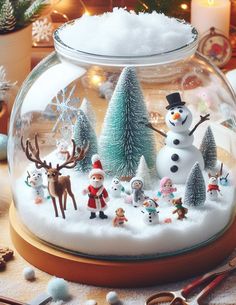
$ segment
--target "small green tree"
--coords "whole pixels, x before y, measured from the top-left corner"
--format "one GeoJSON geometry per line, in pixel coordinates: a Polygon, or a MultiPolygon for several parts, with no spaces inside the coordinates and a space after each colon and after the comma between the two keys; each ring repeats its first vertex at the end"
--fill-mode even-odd
{"type": "Polygon", "coordinates": [[[141,124],[140,121],[147,120],[148,122],[148,115],[141,89],[136,74],[135,68],[131,67],[127,67],[123,69],[112,97],[109,103],[104,122],[100,138],[99,147],[99,152],[105,170],[113,176],[124,177],[132,177],[135,175],[141,156],[144,156],[150,171],[155,167],[156,152],[153,131],[141,124]]]}
{"type": "Polygon", "coordinates": [[[79,147],[83,146],[89,143],[89,147],[87,152],[85,158],[79,162],[77,164],[75,168],[77,171],[84,172],[88,172],[91,170],[92,166],[92,160],[91,162],[92,155],[96,154],[98,150],[97,139],[96,135],[87,117],[83,112],[84,111],[80,110],[79,109],[77,119],[74,128],[74,138],[76,146],[79,147]]]}
{"type": "Polygon", "coordinates": [[[217,162],[217,149],[213,133],[209,125],[208,127],[203,138],[200,148],[204,161],[204,165],[206,170],[214,170],[216,166],[217,162]]]}
{"type": "Polygon", "coordinates": [[[203,205],[206,199],[206,188],[204,178],[202,174],[202,172],[198,162],[196,162],[194,166],[192,168],[187,178],[186,183],[185,190],[184,203],[187,205],[192,206],[196,206],[203,205]]]}

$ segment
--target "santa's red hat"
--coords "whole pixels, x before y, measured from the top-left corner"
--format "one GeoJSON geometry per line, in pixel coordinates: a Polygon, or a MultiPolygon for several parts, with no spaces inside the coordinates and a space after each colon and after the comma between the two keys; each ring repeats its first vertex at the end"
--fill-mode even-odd
{"type": "Polygon", "coordinates": [[[93,168],[90,172],[89,174],[89,178],[90,178],[95,174],[99,174],[103,176],[103,177],[105,176],[105,172],[103,170],[102,165],[100,160],[100,156],[97,154],[96,154],[92,156],[92,164],[93,168]]]}

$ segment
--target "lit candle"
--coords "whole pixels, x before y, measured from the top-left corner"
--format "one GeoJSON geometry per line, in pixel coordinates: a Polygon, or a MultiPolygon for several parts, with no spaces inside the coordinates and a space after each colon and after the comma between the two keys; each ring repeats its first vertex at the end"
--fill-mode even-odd
{"type": "Polygon", "coordinates": [[[221,31],[228,37],[229,35],[230,13],[230,0],[192,0],[191,9],[191,23],[195,26],[199,33],[201,35],[208,31],[211,27],[215,27],[217,29],[221,31]]]}

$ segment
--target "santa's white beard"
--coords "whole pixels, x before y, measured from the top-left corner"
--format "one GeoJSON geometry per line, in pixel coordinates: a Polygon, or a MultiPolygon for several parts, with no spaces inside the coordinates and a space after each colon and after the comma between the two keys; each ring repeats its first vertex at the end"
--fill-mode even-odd
{"type": "Polygon", "coordinates": [[[99,180],[91,180],[90,183],[94,188],[98,188],[102,186],[103,185],[103,181],[99,180]]]}

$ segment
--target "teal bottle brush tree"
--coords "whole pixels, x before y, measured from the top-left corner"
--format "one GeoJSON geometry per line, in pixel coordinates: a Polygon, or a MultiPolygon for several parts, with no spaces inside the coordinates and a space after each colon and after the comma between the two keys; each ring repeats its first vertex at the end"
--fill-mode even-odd
{"type": "Polygon", "coordinates": [[[123,69],[112,97],[109,103],[109,106],[105,118],[100,138],[99,147],[99,153],[101,157],[104,168],[110,175],[119,177],[128,180],[135,175],[141,156],[143,155],[150,170],[155,169],[155,160],[156,156],[155,141],[153,131],[143,126],[140,121],[144,119],[148,120],[148,113],[145,105],[143,96],[137,76],[135,68],[131,67],[127,67],[123,69]]]}
{"type": "Polygon", "coordinates": [[[89,143],[89,146],[86,155],[83,160],[80,161],[82,162],[78,162],[75,168],[77,171],[82,172],[88,172],[91,170],[92,166],[92,160],[91,162],[92,155],[96,154],[98,149],[97,144],[97,138],[94,130],[90,123],[89,119],[88,118],[81,109],[78,112],[77,119],[74,128],[74,138],[76,146],[79,147],[84,144],[89,143]]]}

